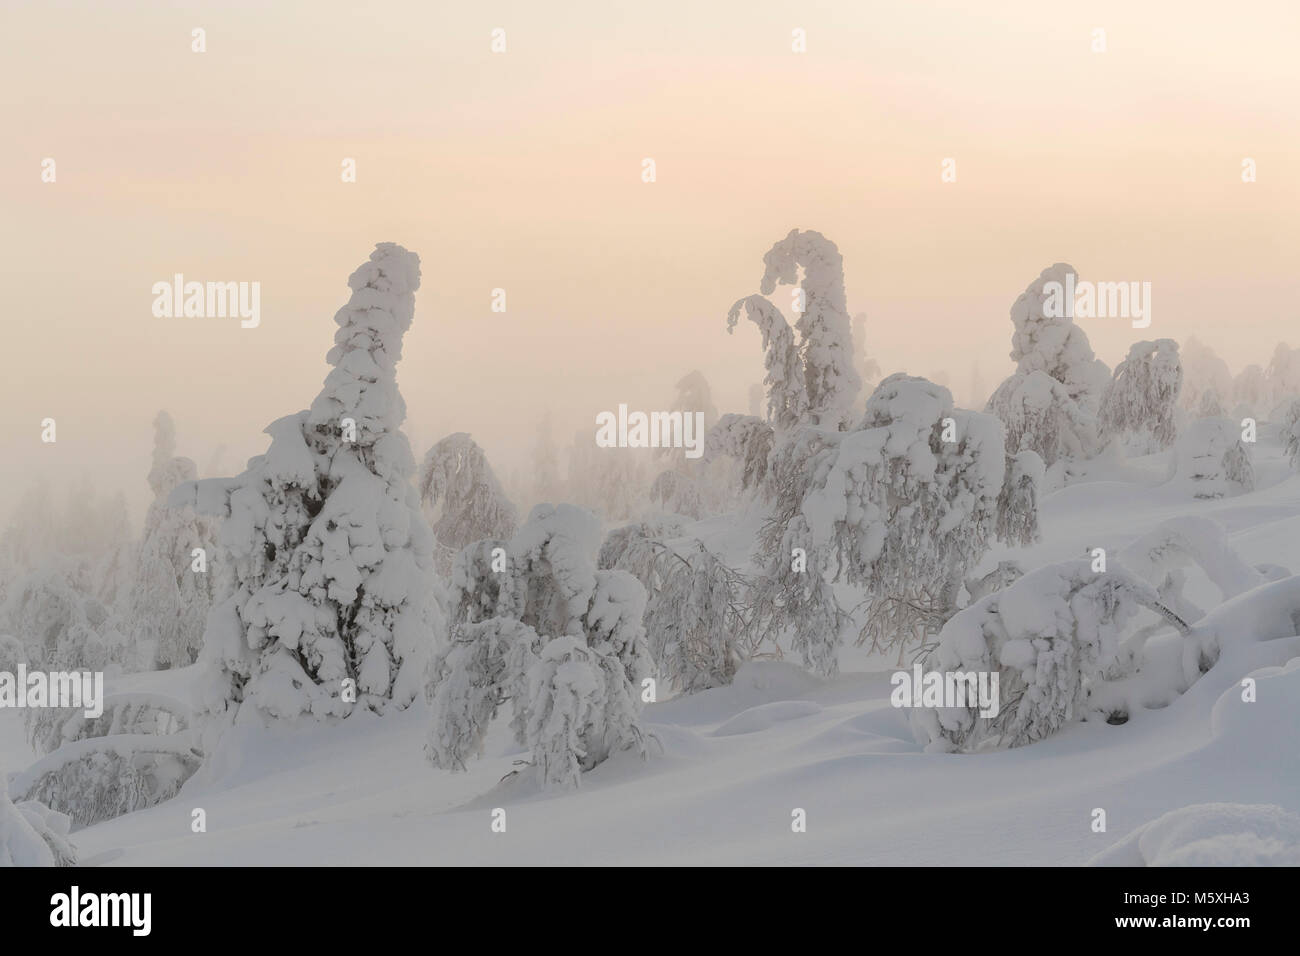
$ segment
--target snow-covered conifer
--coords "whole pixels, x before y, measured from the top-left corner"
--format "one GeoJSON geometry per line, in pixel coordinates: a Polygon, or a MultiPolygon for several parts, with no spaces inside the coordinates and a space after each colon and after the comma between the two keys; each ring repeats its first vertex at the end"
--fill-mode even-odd
{"type": "Polygon", "coordinates": [[[1183,408],[1194,412],[1200,407],[1204,393],[1213,389],[1221,398],[1232,393],[1233,380],[1227,363],[1208,346],[1192,335],[1182,345],[1180,356],[1184,374],[1180,403],[1183,408]]]}
{"type": "Polygon", "coordinates": [[[1042,460],[1034,451],[1023,451],[1013,456],[1007,456],[1004,482],[998,498],[995,534],[998,539],[1015,546],[1026,546],[1039,541],[1038,502],[1046,471],[1042,460]]]}
{"type": "Polygon", "coordinates": [[[334,316],[339,328],[327,360],[333,367],[311,409],[278,419],[267,428],[272,443],[239,477],[185,483],[169,500],[224,519],[220,530],[221,559],[233,569],[230,591],[209,616],[204,639],[209,678],[203,688],[202,709],[213,716],[251,709],[277,719],[342,717],[360,708],[377,711],[406,706],[418,693],[430,649],[436,608],[430,597],[433,539],[411,482],[416,464],[400,427],[406,411],[394,375],[403,333],[410,327],[420,275],[418,257],[393,243],[382,243],[348,280],[352,299],[334,316]],[[344,680],[355,681],[356,702],[344,700],[344,680]]]}

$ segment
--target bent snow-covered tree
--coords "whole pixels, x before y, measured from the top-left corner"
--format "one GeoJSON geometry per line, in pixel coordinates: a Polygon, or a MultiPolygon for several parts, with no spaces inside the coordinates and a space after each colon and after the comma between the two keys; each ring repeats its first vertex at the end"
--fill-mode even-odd
{"type": "Polygon", "coordinates": [[[1030,449],[1038,454],[1050,470],[1058,462],[1089,458],[1097,449],[1097,411],[1110,376],[1105,364],[1096,359],[1085,332],[1072,321],[1072,303],[1064,303],[1058,290],[1073,287],[1068,278],[1075,273],[1071,266],[1060,262],[1044,270],[1015,301],[1010,313],[1014,328],[1010,357],[1018,364],[1015,372],[996,389],[985,409],[999,418],[1005,427],[1007,451],[1011,454],[1030,449]]]}
{"type": "Polygon", "coordinates": [[[1150,453],[1169,447],[1176,437],[1175,414],[1183,376],[1176,342],[1171,339],[1137,342],[1131,346],[1127,358],[1117,366],[1102,399],[1099,420],[1102,438],[1130,437],[1141,453],[1150,453]]]}
{"type": "Polygon", "coordinates": [[[504,492],[483,451],[467,433],[455,433],[442,439],[429,450],[420,469],[418,487],[422,504],[436,513],[433,534],[444,547],[458,551],[473,542],[487,538],[508,538],[515,532],[518,519],[517,511],[504,492]]]}
{"type": "Polygon", "coordinates": [[[276,719],[344,717],[358,708],[380,712],[406,706],[418,695],[435,625],[436,606],[430,599],[433,538],[411,483],[416,464],[400,426],[406,414],[395,376],[403,334],[411,324],[420,276],[418,256],[392,243],[382,243],[348,280],[353,296],[334,318],[339,327],[327,360],[333,367],[311,409],[275,420],[267,429],[272,443],[239,477],[186,483],[173,492],[170,501],[223,519],[220,532],[221,560],[232,568],[231,585],[207,620],[204,655],[208,675],[201,688],[201,711],[231,718],[253,711],[276,719]]]}
{"type": "Polygon", "coordinates": [[[842,257],[834,243],[817,232],[793,230],[764,256],[765,270],[760,283],[761,294],[737,300],[728,314],[728,330],[733,330],[742,308],[763,334],[769,416],[775,428],[783,430],[805,423],[838,430],[847,423],[863,382],[855,365],[852,329],[846,302],[842,257]],[[798,315],[793,330],[767,296],[774,294],[777,284],[790,285],[800,283],[792,297],[792,308],[798,315]],[[794,331],[799,332],[799,342],[795,342],[794,331]]]}
{"type": "Polygon", "coordinates": [[[640,681],[649,671],[642,620],[646,598],[644,587],[626,570],[596,570],[594,556],[600,541],[600,523],[592,513],[572,505],[538,505],[511,541],[487,540],[471,545],[458,554],[451,581],[449,639],[431,662],[426,693],[432,716],[425,750],[435,767],[458,771],[481,750],[489,725],[503,706],[510,704],[515,741],[529,749],[532,770],[543,788],[579,786],[581,774],[623,749],[647,753],[647,736],[640,724],[640,681]]]}

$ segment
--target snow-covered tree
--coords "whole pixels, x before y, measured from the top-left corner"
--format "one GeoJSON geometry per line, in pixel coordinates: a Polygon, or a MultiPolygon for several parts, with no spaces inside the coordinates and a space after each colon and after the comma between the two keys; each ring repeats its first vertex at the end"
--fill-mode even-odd
{"type": "Polygon", "coordinates": [[[630,520],[641,515],[647,500],[646,466],[650,457],[648,449],[611,449],[597,447],[590,431],[576,431],[569,455],[566,488],[574,502],[594,512],[608,522],[630,520]]]}
{"type": "Polygon", "coordinates": [[[1293,470],[1300,472],[1300,398],[1290,400],[1280,418],[1281,434],[1284,450],[1290,461],[1293,470]]]}
{"type": "Polygon", "coordinates": [[[348,280],[353,296],[334,318],[339,327],[327,360],[333,367],[311,409],[278,419],[267,428],[272,443],[239,477],[184,483],[169,500],[224,519],[220,532],[221,560],[232,569],[232,584],[209,616],[205,636],[206,679],[201,690],[201,711],[230,719],[252,712],[281,719],[343,717],[358,709],[377,711],[405,707],[419,693],[436,623],[431,591],[433,537],[411,482],[416,465],[401,426],[406,410],[394,375],[404,333],[411,324],[420,277],[418,256],[392,243],[382,243],[348,280]]]}
{"type": "Polygon", "coordinates": [[[1102,395],[1110,379],[1107,366],[1095,357],[1085,332],[1075,324],[1065,308],[1054,308],[1052,282],[1064,290],[1074,268],[1061,262],[1047,268],[1017,299],[1010,312],[1014,330],[1010,357],[1018,364],[1015,372],[996,389],[985,408],[1005,425],[1007,450],[1011,455],[1024,450],[1036,451],[1049,469],[1059,462],[1089,458],[1097,449],[1096,418],[1102,395]]]}
{"type": "Polygon", "coordinates": [[[868,357],[866,328],[867,324],[867,316],[865,312],[859,312],[853,316],[852,327],[854,366],[860,380],[862,390],[868,393],[873,390],[881,377],[881,368],[876,360],[868,357]]]}
{"type": "Polygon", "coordinates": [[[1294,396],[1300,396],[1300,348],[1291,348],[1285,343],[1279,343],[1275,349],[1265,374],[1271,401],[1275,404],[1294,396]]]}
{"type": "Polygon", "coordinates": [[[739,478],[741,491],[750,491],[762,487],[768,473],[768,460],[775,438],[772,426],[759,417],[728,413],[720,418],[706,436],[704,459],[710,462],[723,458],[731,459],[739,463],[739,478]]]}
{"type": "Polygon", "coordinates": [[[426,694],[433,715],[425,751],[432,765],[445,769],[463,769],[468,759],[481,751],[489,723],[507,701],[513,708],[512,726],[517,742],[529,749],[532,768],[543,788],[578,786],[580,775],[622,749],[634,749],[646,755],[648,739],[639,721],[641,679],[649,670],[642,619],[646,598],[644,587],[626,570],[597,570],[593,557],[599,544],[600,523],[592,513],[573,505],[537,505],[510,542],[484,541],[468,546],[457,558],[452,579],[449,641],[438,651],[430,667],[426,694]]]}
{"type": "Polygon", "coordinates": [[[447,436],[430,448],[419,470],[418,487],[422,504],[430,510],[434,535],[443,546],[456,551],[477,540],[512,536],[519,518],[515,507],[506,496],[483,451],[468,434],[462,432],[447,436]]]}
{"type": "MultiPolygon", "coordinates": [[[[657,474],[649,489],[650,503],[662,512],[683,515],[698,519],[724,510],[725,502],[709,460],[705,458],[688,459],[682,449],[661,447],[653,451],[657,458],[671,457],[671,467],[657,474]]],[[[703,413],[703,428],[699,437],[705,437],[719,417],[707,380],[699,370],[688,373],[676,383],[676,393],[669,410],[687,416],[703,413]]]]}
{"type": "Polygon", "coordinates": [[[1263,416],[1269,407],[1269,390],[1264,370],[1259,364],[1252,364],[1245,367],[1234,380],[1232,386],[1233,418],[1240,411],[1242,417],[1250,416],[1258,418],[1263,416]]]}
{"type": "Polygon", "coordinates": [[[1172,338],[1137,342],[1131,346],[1127,358],[1117,366],[1102,399],[1099,417],[1102,438],[1129,437],[1144,454],[1170,447],[1176,437],[1175,412],[1182,382],[1182,369],[1179,361],[1177,344],[1172,338]]]}
{"type": "Polygon", "coordinates": [[[1094,571],[1090,559],[1045,566],[1023,576],[1006,588],[990,593],[958,613],[942,628],[937,645],[921,663],[922,671],[947,675],[998,673],[999,712],[981,717],[979,704],[968,695],[965,706],[922,706],[911,709],[911,725],[917,740],[930,751],[969,751],[1020,746],[1044,738],[1068,722],[1085,716],[1090,690],[1120,658],[1124,629],[1143,607],[1176,620],[1161,604],[1153,587],[1121,567],[1102,572],[1094,571]]]}
{"type": "Polygon", "coordinates": [[[174,487],[198,477],[193,461],[171,455],[175,448],[175,428],[170,416],[161,411],[155,420],[155,447],[148,482],[155,496],[148,509],[138,555],[126,627],[140,645],[151,652],[158,667],[164,668],[190,665],[197,659],[207,615],[215,592],[215,572],[206,566],[217,550],[212,525],[188,509],[168,507],[166,499],[174,487]]]}
{"type": "Polygon", "coordinates": [[[852,330],[845,297],[842,257],[834,243],[817,232],[793,230],[764,256],[765,269],[760,285],[761,295],[753,295],[735,302],[728,315],[728,330],[733,330],[742,308],[763,334],[769,416],[775,428],[783,430],[805,423],[836,429],[847,423],[863,382],[855,366],[852,330]],[[793,330],[770,299],[778,284],[791,285],[799,283],[792,305],[798,315],[793,330]],[[800,333],[797,345],[793,332],[800,333]]]}
{"type": "Polygon", "coordinates": [[[841,581],[868,589],[870,607],[861,637],[877,648],[902,648],[954,612],[962,581],[987,550],[995,531],[1006,466],[1001,427],[991,416],[955,408],[949,391],[926,380],[898,374],[886,378],[868,401],[858,429],[842,433],[807,427],[798,430],[772,453],[769,480],[775,497],[771,514],[760,535],[759,562],[764,570],[755,594],[756,620],[771,632],[791,627],[793,644],[809,667],[824,675],[836,672],[835,650],[844,621],[828,582],[841,581]]]}
{"type": "Polygon", "coordinates": [[[697,539],[685,535],[680,525],[662,521],[630,525],[611,531],[602,546],[598,561],[599,567],[625,570],[634,575],[649,594],[644,617],[647,646],[659,678],[682,692],[690,693],[730,683],[741,660],[737,641],[749,624],[745,602],[746,582],[697,539]]]}
{"type": "Polygon", "coordinates": [[[1255,477],[1249,447],[1241,440],[1239,423],[1224,418],[1205,418],[1193,422],[1179,438],[1176,446],[1175,473],[1177,479],[1188,484],[1196,498],[1216,498],[1244,493],[1254,489],[1255,477]]]}
{"type": "Polygon", "coordinates": [[[1226,415],[1221,397],[1218,391],[1211,386],[1202,391],[1193,415],[1198,419],[1211,418],[1220,418],[1226,415]]]}
{"type": "Polygon", "coordinates": [[[1233,381],[1228,364],[1210,348],[1192,335],[1184,342],[1180,351],[1181,363],[1184,370],[1184,378],[1180,401],[1183,408],[1194,412],[1200,407],[1203,394],[1211,389],[1222,397],[1232,394],[1233,381]]]}
{"type": "Polygon", "coordinates": [[[1013,456],[1007,456],[1004,482],[998,498],[995,537],[1011,545],[1026,546],[1039,541],[1039,510],[1038,501],[1045,475],[1043,460],[1033,451],[1023,451],[1013,456]]]}

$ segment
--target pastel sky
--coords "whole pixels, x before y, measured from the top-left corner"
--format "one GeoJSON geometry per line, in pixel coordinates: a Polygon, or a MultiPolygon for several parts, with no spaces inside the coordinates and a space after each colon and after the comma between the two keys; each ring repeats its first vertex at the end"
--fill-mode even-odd
{"type": "Polygon", "coordinates": [[[543,409],[552,408],[562,446],[606,408],[665,408],[682,373],[703,370],[722,410],[747,411],[747,388],[764,375],[758,334],[750,325],[728,336],[724,315],[735,298],[757,291],[763,253],[793,227],[822,231],[844,254],[850,311],[868,313],[868,349],[885,370],[946,376],[959,401],[969,401],[975,364],[985,396],[1009,370],[1010,304],[1043,267],[1066,260],[1086,279],[1150,281],[1154,322],[1139,332],[1120,319],[1082,321],[1098,354],[1113,366],[1136,338],[1198,336],[1237,369],[1267,359],[1279,339],[1300,345],[1300,56],[1300,4],[1159,2],[622,2],[78,2],[6,0],[0,10],[0,260],[6,264],[6,372],[0,379],[0,504],[38,481],[69,482],[88,468],[103,489],[125,489],[138,516],[145,502],[152,415],[164,407],[177,419],[180,452],[232,473],[265,447],[268,422],[307,406],[319,390],[347,277],[378,241],[398,241],[422,256],[424,281],[399,373],[417,455],[448,431],[470,431],[505,472],[526,462],[543,409]],[[155,319],[151,285],[178,272],[190,279],[261,282],[261,326],[243,330],[234,319],[155,319]],[[58,420],[58,443],[40,443],[42,418],[58,420]],[[490,52],[492,28],[506,29],[507,53],[490,52]],[[507,289],[508,312],[489,311],[495,287],[507,289]],[[358,182],[340,182],[343,158],[356,159],[358,182]],[[957,182],[940,182],[943,158],[956,160],[957,182]],[[657,182],[641,182],[642,158],[655,159],[657,182]],[[1258,182],[1241,182],[1244,157],[1256,161],[1258,182]],[[791,52],[793,29],[806,30],[807,53],[791,52]],[[56,160],[57,182],[41,182],[41,161],[56,160]],[[206,30],[206,53],[191,52],[193,28],[206,30]],[[1107,52],[1092,53],[1093,29],[1105,29],[1107,52]]]}

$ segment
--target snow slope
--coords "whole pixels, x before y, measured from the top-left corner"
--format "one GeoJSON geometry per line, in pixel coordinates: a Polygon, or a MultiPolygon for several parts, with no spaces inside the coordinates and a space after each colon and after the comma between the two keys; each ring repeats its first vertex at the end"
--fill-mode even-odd
{"type": "MultiPolygon", "coordinates": [[[[1078,724],[1027,748],[976,755],[923,754],[908,729],[906,712],[889,706],[891,664],[844,648],[840,677],[824,682],[781,660],[744,665],[733,685],[649,705],[645,713],[661,751],[647,762],[622,754],[586,774],[580,792],[543,796],[506,777],[520,755],[501,720],[488,736],[486,756],[461,775],[431,769],[421,755],[427,714],[422,703],[389,717],[350,719],[340,726],[246,737],[228,744],[168,803],[73,833],[84,864],[687,864],[1046,864],[1198,862],[1222,850],[1240,863],[1293,860],[1300,806],[1300,638],[1227,645],[1218,664],[1183,696],[1122,726],[1078,724]],[[1241,702],[1240,680],[1256,677],[1258,701],[1241,702]],[[190,832],[195,807],[206,812],[207,833],[190,832]],[[794,809],[806,810],[807,832],[792,832],[794,809]],[[1201,804],[1253,805],[1189,810],[1154,824],[1168,813],[1201,804]],[[506,832],[492,831],[493,810],[506,810],[506,832]],[[1092,832],[1095,808],[1106,810],[1106,832],[1092,832]]],[[[1079,556],[1093,546],[1116,553],[1164,520],[1188,514],[1212,517],[1247,564],[1300,565],[1300,479],[1278,466],[1277,448],[1261,444],[1256,492],[1202,502],[1167,477],[1167,455],[1112,464],[1043,502],[1044,543],[1013,555],[1028,568],[1079,556]]],[[[744,558],[754,525],[711,521],[696,530],[736,563],[744,558]]],[[[132,675],[108,690],[151,690],[186,699],[191,670],[132,675]]],[[[13,714],[0,712],[0,764],[13,773],[31,763],[13,714]]],[[[1199,569],[1189,568],[1188,596],[1206,609],[1223,599],[1199,569]]],[[[986,569],[1009,553],[990,553],[986,569]]]]}

